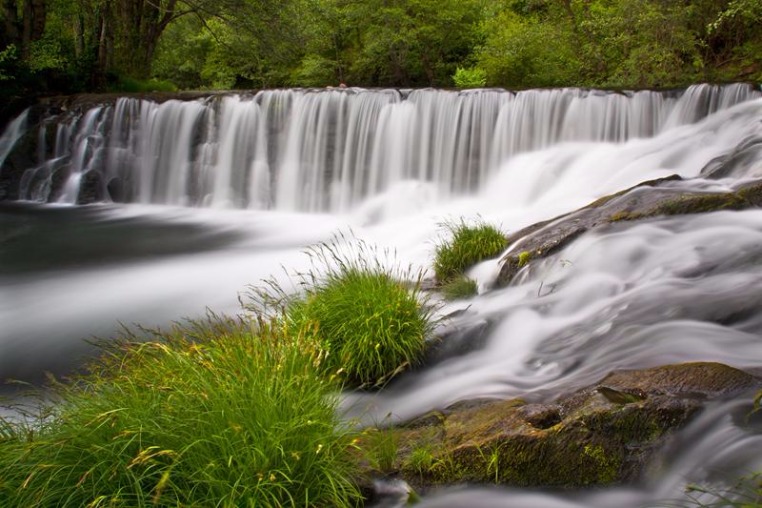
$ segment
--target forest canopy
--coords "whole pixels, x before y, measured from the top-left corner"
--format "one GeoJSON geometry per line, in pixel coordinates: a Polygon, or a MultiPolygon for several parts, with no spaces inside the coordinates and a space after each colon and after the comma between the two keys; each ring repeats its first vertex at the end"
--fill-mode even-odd
{"type": "Polygon", "coordinates": [[[762,3],[758,0],[200,0],[4,0],[0,18],[0,86],[14,96],[33,93],[107,90],[138,91],[153,89],[212,89],[335,86],[341,83],[370,87],[459,87],[492,86],[511,88],[578,86],[618,88],[665,88],[697,81],[761,80],[762,72],[762,3]]]}

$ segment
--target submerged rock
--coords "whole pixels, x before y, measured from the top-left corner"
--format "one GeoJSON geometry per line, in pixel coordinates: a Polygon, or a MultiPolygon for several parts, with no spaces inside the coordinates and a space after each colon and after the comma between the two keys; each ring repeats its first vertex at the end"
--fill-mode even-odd
{"type": "Polygon", "coordinates": [[[674,176],[643,183],[637,186],[598,200],[577,211],[543,222],[529,226],[508,237],[508,244],[512,246],[508,254],[503,257],[497,283],[499,287],[507,286],[522,269],[533,262],[556,252],[587,231],[596,227],[618,222],[640,220],[660,216],[700,213],[724,210],[738,210],[762,206],[762,180],[744,183],[733,192],[707,192],[687,191],[670,183],[681,179],[674,176]]]}
{"type": "Polygon", "coordinates": [[[527,403],[520,399],[499,401],[476,401],[458,404],[444,411],[427,414],[405,426],[391,430],[397,443],[396,459],[383,474],[399,477],[418,489],[463,483],[495,483],[514,486],[573,487],[614,484],[635,479],[641,474],[646,463],[672,433],[686,424],[701,408],[705,400],[732,394],[759,386],[758,378],[737,369],[717,363],[689,363],[648,369],[613,372],[596,384],[545,404],[527,403]]]}

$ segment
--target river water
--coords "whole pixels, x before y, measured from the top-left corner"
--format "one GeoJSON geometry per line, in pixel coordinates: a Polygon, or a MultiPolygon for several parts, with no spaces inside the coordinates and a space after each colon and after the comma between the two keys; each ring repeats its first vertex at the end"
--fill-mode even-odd
{"type": "MultiPolygon", "coordinates": [[[[124,99],[28,126],[22,117],[5,131],[0,152],[5,158],[26,131],[44,142],[39,161],[20,178],[19,201],[0,202],[0,378],[39,382],[46,371],[65,375],[94,350],[87,338],[113,336],[121,325],[161,326],[211,310],[235,313],[248,286],[273,276],[288,288],[294,273],[310,268],[304,248],[343,233],[395,252],[393,261],[429,273],[436,243],[443,237],[442,221],[480,218],[508,232],[574,210],[596,199],[646,180],[677,174],[685,179],[667,185],[694,190],[721,191],[762,174],[762,94],[749,86],[726,87],[696,86],[684,92],[617,94],[577,90],[532,91],[515,94],[492,90],[464,94],[436,91],[272,91],[253,96],[229,95],[200,100],[158,102],[124,99]],[[99,204],[79,205],[89,178],[97,173],[99,204]]],[[[480,295],[468,301],[440,303],[441,329],[462,353],[406,376],[377,395],[346,394],[343,405],[348,416],[371,422],[402,421],[461,400],[487,397],[544,400],[595,382],[613,369],[648,367],[684,361],[717,361],[748,370],[762,368],[762,211],[751,210],[655,219],[597,228],[523,273],[507,289],[491,289],[499,267],[496,260],[484,262],[469,273],[479,282],[480,295]]],[[[758,418],[747,418],[753,393],[713,405],[673,439],[640,484],[591,492],[556,493],[502,489],[464,488],[427,495],[422,506],[664,506],[696,496],[707,501],[709,494],[685,493],[685,485],[696,482],[717,488],[762,467],[762,438],[758,418]]]]}

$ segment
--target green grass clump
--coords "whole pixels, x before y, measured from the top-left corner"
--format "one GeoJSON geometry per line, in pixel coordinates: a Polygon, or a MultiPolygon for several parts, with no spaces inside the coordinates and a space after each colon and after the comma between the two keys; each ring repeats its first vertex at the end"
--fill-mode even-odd
{"type": "Polygon", "coordinates": [[[441,285],[441,292],[446,300],[454,300],[468,298],[477,294],[478,288],[476,281],[463,275],[459,275],[454,277],[453,277],[441,285]]]}
{"type": "Polygon", "coordinates": [[[26,424],[0,423],[0,507],[168,506],[355,506],[361,497],[352,480],[357,468],[356,434],[336,419],[336,386],[320,374],[321,351],[310,338],[290,334],[282,325],[216,318],[175,328],[164,339],[141,343],[131,336],[108,348],[86,375],[55,388],[59,396],[48,417],[26,424]]]}
{"type": "Polygon", "coordinates": [[[449,222],[442,225],[450,234],[450,239],[437,245],[435,253],[434,269],[436,278],[440,283],[444,283],[462,274],[466,269],[483,260],[496,256],[506,247],[506,239],[502,232],[495,227],[479,221],[472,225],[467,224],[462,218],[459,222],[449,222]]]}
{"type": "Polygon", "coordinates": [[[380,252],[360,241],[338,237],[333,242],[321,244],[308,250],[314,269],[299,276],[298,284],[304,293],[295,298],[283,291],[277,283],[270,284],[269,293],[255,290],[253,307],[261,313],[261,307],[275,303],[285,312],[285,319],[292,329],[314,337],[326,353],[322,366],[328,377],[338,377],[348,386],[365,387],[382,385],[397,374],[419,361],[433,326],[432,310],[420,296],[421,275],[399,267],[390,252],[380,252]],[[391,262],[394,268],[386,267],[384,261],[391,262]]]}

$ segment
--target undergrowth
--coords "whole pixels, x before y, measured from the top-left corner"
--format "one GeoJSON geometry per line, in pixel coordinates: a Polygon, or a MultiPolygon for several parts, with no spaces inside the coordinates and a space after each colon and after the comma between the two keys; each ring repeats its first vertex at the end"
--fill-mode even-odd
{"type": "Polygon", "coordinates": [[[235,320],[211,316],[207,321],[180,325],[152,341],[141,342],[129,334],[117,343],[104,346],[104,354],[81,378],[54,387],[57,399],[46,417],[20,424],[0,421],[0,507],[278,506],[355,506],[360,496],[352,480],[356,470],[356,435],[336,419],[336,385],[320,374],[323,354],[310,338],[287,329],[280,323],[235,320]]]}
{"type": "Polygon", "coordinates": [[[506,246],[506,238],[499,229],[480,220],[469,225],[463,218],[456,222],[446,222],[441,225],[449,234],[449,239],[437,244],[435,252],[434,269],[436,278],[439,283],[443,284],[460,275],[468,268],[481,261],[498,255],[506,246]]]}

